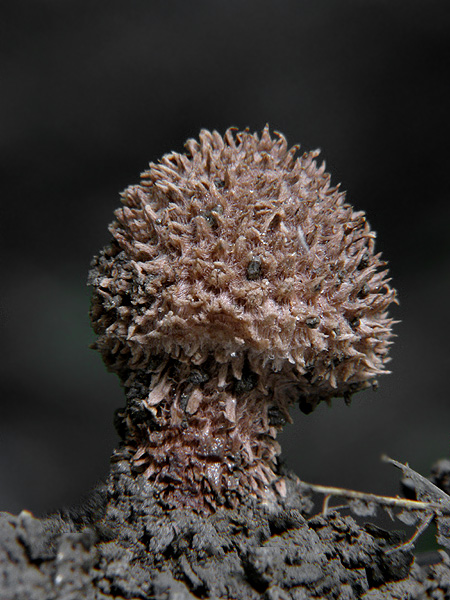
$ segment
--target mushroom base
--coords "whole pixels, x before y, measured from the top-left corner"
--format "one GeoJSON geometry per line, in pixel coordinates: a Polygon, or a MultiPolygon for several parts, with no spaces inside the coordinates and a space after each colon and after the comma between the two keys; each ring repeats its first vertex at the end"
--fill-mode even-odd
{"type": "Polygon", "coordinates": [[[212,509],[221,505],[234,507],[245,498],[273,499],[284,492],[285,486],[278,467],[279,445],[275,439],[277,432],[288,418],[287,407],[276,404],[267,381],[244,367],[237,378],[229,364],[218,364],[212,360],[198,367],[169,358],[163,358],[153,371],[132,373],[125,382],[127,394],[127,407],[117,413],[116,426],[123,440],[122,451],[128,456],[134,471],[143,474],[156,489],[161,499],[172,506],[187,506],[197,510],[212,509]]]}

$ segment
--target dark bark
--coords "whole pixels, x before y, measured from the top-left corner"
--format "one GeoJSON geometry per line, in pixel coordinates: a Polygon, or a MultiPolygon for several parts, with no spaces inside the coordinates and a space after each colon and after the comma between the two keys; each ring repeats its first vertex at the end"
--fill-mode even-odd
{"type": "Polygon", "coordinates": [[[297,477],[287,474],[287,492],[285,500],[270,504],[251,500],[235,509],[220,509],[208,516],[186,509],[168,510],[149,483],[141,476],[132,474],[127,459],[113,460],[110,475],[106,484],[98,488],[82,506],[40,519],[25,511],[18,516],[2,513],[0,520],[0,574],[1,596],[3,600],[97,599],[124,598],[179,600],[188,598],[294,600],[313,598],[365,599],[400,598],[448,598],[450,593],[450,561],[442,555],[439,563],[420,567],[412,553],[394,549],[401,541],[398,534],[386,532],[376,527],[357,523],[353,518],[334,512],[309,518],[312,503],[297,477]]]}

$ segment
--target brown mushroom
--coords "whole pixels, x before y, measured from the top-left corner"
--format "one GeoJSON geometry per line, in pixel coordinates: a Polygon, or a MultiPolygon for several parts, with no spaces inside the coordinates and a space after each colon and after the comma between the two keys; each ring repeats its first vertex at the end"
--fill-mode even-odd
{"type": "Polygon", "coordinates": [[[223,138],[216,132],[202,131],[199,139],[186,142],[187,154],[169,153],[142,174],[140,183],[125,190],[111,227],[113,241],[94,260],[89,282],[93,287],[91,319],[99,340],[95,343],[109,369],[118,373],[127,392],[127,407],[118,415],[123,447],[136,470],[144,474],[167,503],[198,508],[234,505],[247,497],[269,498],[283,488],[273,485],[279,478],[277,432],[289,419],[289,406],[296,402],[308,413],[322,400],[345,396],[371,385],[376,376],[385,372],[392,322],[385,311],[395,299],[383,261],[375,251],[375,237],[362,212],[354,212],[338,187],[331,187],[324,165],[316,166],[316,150],[296,158],[297,147],[289,149],[283,135],[271,136],[267,126],[260,135],[228,130],[223,138]]]}

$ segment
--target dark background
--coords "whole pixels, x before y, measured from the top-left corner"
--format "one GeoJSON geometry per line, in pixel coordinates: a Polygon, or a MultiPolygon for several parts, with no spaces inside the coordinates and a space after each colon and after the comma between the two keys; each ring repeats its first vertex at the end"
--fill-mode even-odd
{"type": "Polygon", "coordinates": [[[16,0],[0,7],[0,407],[0,510],[43,512],[74,503],[107,473],[109,456],[117,440],[112,423],[113,411],[124,403],[118,380],[104,369],[99,356],[87,347],[93,339],[88,322],[89,292],[84,286],[91,256],[110,239],[106,229],[123,188],[138,181],[139,173],[165,152],[182,149],[184,141],[204,127],[223,131],[231,125],[259,131],[266,122],[306,149],[321,147],[335,184],[341,181],[351,203],[367,212],[399,292],[401,306],[395,310],[397,339],[392,352],[392,375],[381,378],[378,392],[362,392],[349,410],[338,399],[331,410],[324,406],[308,417],[293,408],[294,422],[281,437],[286,461],[304,480],[395,494],[398,476],[392,468],[379,463],[383,451],[425,473],[435,459],[449,454],[450,290],[450,205],[447,179],[450,165],[450,11],[447,0],[271,0],[119,0],[16,0]]]}

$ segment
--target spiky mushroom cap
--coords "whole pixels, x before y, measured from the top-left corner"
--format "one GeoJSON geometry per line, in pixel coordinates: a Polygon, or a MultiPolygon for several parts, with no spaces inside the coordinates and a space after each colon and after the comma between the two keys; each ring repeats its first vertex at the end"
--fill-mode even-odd
{"type": "Polygon", "coordinates": [[[297,146],[289,149],[283,135],[271,136],[267,126],[260,135],[228,130],[223,138],[216,132],[202,131],[199,139],[186,142],[187,154],[169,153],[142,174],[140,184],[128,187],[122,194],[123,207],[115,211],[115,222],[109,227],[114,240],[94,262],[90,280],[93,286],[92,323],[99,336],[97,345],[108,367],[126,380],[134,372],[145,370],[156,356],[170,356],[182,362],[200,366],[212,357],[218,364],[231,367],[236,378],[240,379],[245,364],[256,374],[279,372],[291,399],[296,398],[307,413],[321,400],[336,396],[346,396],[369,385],[385,368],[392,323],[386,311],[396,297],[379,254],[375,254],[375,238],[362,211],[355,212],[337,187],[332,187],[324,165],[316,165],[317,150],[296,158],[297,146]]]}

